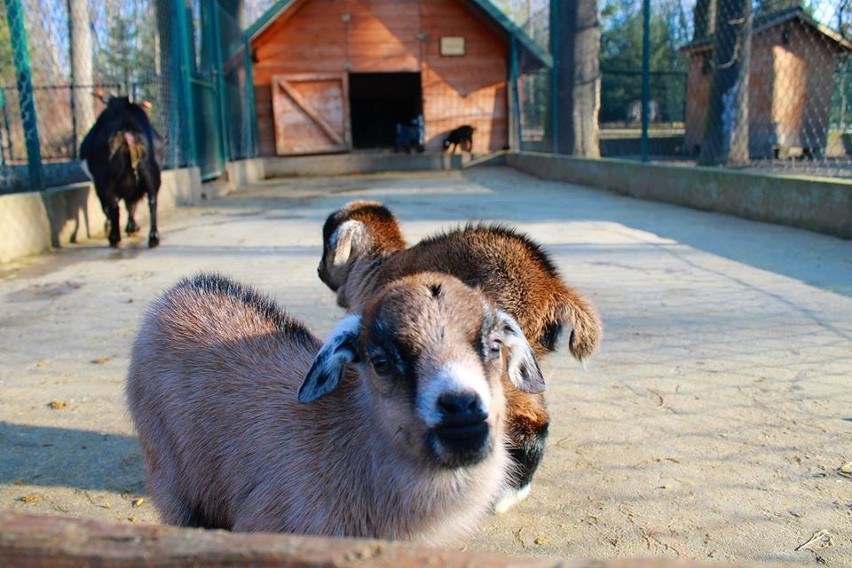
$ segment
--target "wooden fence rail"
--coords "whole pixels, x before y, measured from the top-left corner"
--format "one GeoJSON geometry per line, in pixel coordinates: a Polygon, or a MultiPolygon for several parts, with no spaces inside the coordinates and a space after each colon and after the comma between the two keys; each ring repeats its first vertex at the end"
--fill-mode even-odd
{"type": "Polygon", "coordinates": [[[506,568],[713,568],[713,565],[657,559],[574,560],[555,558],[528,558],[485,553],[444,550],[409,544],[353,539],[335,539],[286,535],[233,533],[152,525],[111,524],[98,521],[54,516],[26,515],[0,511],[0,566],[11,568],[51,567],[56,568],[89,566],[103,568],[164,568],[192,566],[208,568],[227,567],[325,568],[366,567],[406,568],[421,567],[450,568],[473,567],[506,568]]]}

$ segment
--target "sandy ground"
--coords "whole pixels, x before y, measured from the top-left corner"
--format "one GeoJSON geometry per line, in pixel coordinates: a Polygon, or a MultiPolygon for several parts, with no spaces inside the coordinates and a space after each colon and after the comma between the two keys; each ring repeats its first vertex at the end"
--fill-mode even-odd
{"type": "Polygon", "coordinates": [[[0,268],[0,509],[153,524],[159,517],[144,492],[140,450],[125,409],[122,390],[132,340],[148,301],[182,276],[204,269],[216,269],[266,291],[323,337],[341,313],[315,273],[321,249],[321,226],[328,213],[353,198],[380,198],[398,214],[410,241],[470,219],[492,219],[515,225],[545,245],[569,283],[595,300],[607,324],[604,345],[585,370],[570,358],[565,345],[543,362],[552,421],[548,452],[529,498],[505,514],[490,518],[465,549],[584,558],[658,556],[720,561],[819,564],[852,567],[852,480],[840,470],[852,459],[852,243],[812,233],[629,199],[566,184],[540,181],[509,169],[485,168],[462,172],[269,181],[229,197],[167,213],[162,222],[162,248],[149,250],[136,238],[116,252],[97,240],[0,268]]]}

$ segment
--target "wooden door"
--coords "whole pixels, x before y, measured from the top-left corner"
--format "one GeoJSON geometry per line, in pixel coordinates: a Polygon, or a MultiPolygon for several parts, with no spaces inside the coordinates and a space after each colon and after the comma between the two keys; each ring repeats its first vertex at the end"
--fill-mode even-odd
{"type": "Polygon", "coordinates": [[[277,155],[288,155],[345,152],[351,150],[351,138],[349,120],[347,75],[343,74],[285,74],[272,76],[272,95],[276,148],[277,155]]]}

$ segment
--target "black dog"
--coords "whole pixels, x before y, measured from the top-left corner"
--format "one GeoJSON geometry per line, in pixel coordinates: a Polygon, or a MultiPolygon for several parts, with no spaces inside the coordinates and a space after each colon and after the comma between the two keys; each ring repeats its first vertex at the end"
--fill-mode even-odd
{"type": "Polygon", "coordinates": [[[463,125],[451,131],[448,136],[443,142],[444,151],[452,147],[451,153],[455,153],[456,147],[461,146],[462,151],[470,152],[472,149],[472,138],[475,128],[469,125],[463,125]]]}
{"type": "Polygon", "coordinates": [[[128,97],[112,97],[107,100],[101,95],[95,94],[107,105],[81,143],[80,156],[85,162],[86,170],[94,182],[96,192],[108,221],[110,247],[118,247],[121,239],[119,225],[119,201],[124,200],[128,216],[126,231],[128,235],[138,232],[139,227],[134,218],[135,207],[142,196],[147,195],[150,213],[150,227],[148,246],[152,248],[159,245],[159,237],[157,226],[157,196],[161,182],[161,169],[162,161],[159,157],[162,141],[150,122],[143,107],[130,101],[128,97]]]}

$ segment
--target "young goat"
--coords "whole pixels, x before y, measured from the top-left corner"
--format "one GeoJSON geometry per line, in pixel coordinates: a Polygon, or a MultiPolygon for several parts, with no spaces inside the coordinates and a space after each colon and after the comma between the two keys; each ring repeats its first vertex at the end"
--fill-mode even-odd
{"type": "MultiPolygon", "coordinates": [[[[396,219],[380,202],[355,201],[332,213],[323,226],[324,252],[318,268],[319,278],[336,293],[339,306],[358,312],[386,282],[425,270],[450,274],[479,289],[498,307],[515,317],[537,356],[554,351],[564,325],[571,325],[569,348],[574,357],[581,361],[593,354],[600,342],[603,333],[601,320],[593,304],[578,291],[567,286],[542,248],[528,238],[500,225],[472,225],[428,238],[407,249],[396,219]]],[[[543,457],[549,422],[543,395],[525,393],[506,385],[508,408],[507,424],[511,455],[516,465],[512,485],[496,509],[501,512],[527,495],[533,475],[543,457]]]]}
{"type": "Polygon", "coordinates": [[[262,295],[218,275],[201,275],[181,282],[152,304],[133,347],[126,392],[146,462],[148,490],[166,522],[177,525],[255,531],[413,540],[442,545],[465,537],[503,491],[511,464],[504,443],[504,399],[502,376],[523,392],[542,392],[544,385],[535,355],[513,317],[493,307],[480,292],[445,274],[424,273],[395,281],[375,293],[360,315],[346,316],[323,346],[307,329],[262,295]]]}
{"type": "Polygon", "coordinates": [[[148,246],[153,248],[159,245],[159,235],[157,227],[157,196],[161,182],[161,161],[158,157],[161,140],[151,124],[145,111],[141,106],[130,101],[128,97],[113,97],[107,100],[102,98],[107,105],[81,143],[80,156],[84,161],[86,171],[93,180],[96,192],[109,225],[109,242],[111,247],[118,247],[121,239],[119,221],[119,201],[124,200],[128,218],[125,231],[130,235],[139,232],[139,227],[134,217],[137,202],[146,194],[148,198],[150,218],[148,246]]]}
{"type": "Polygon", "coordinates": [[[455,153],[458,146],[461,146],[462,151],[472,152],[472,138],[475,128],[469,125],[463,125],[451,131],[443,142],[443,148],[446,152],[452,146],[451,153],[455,153]]]}

